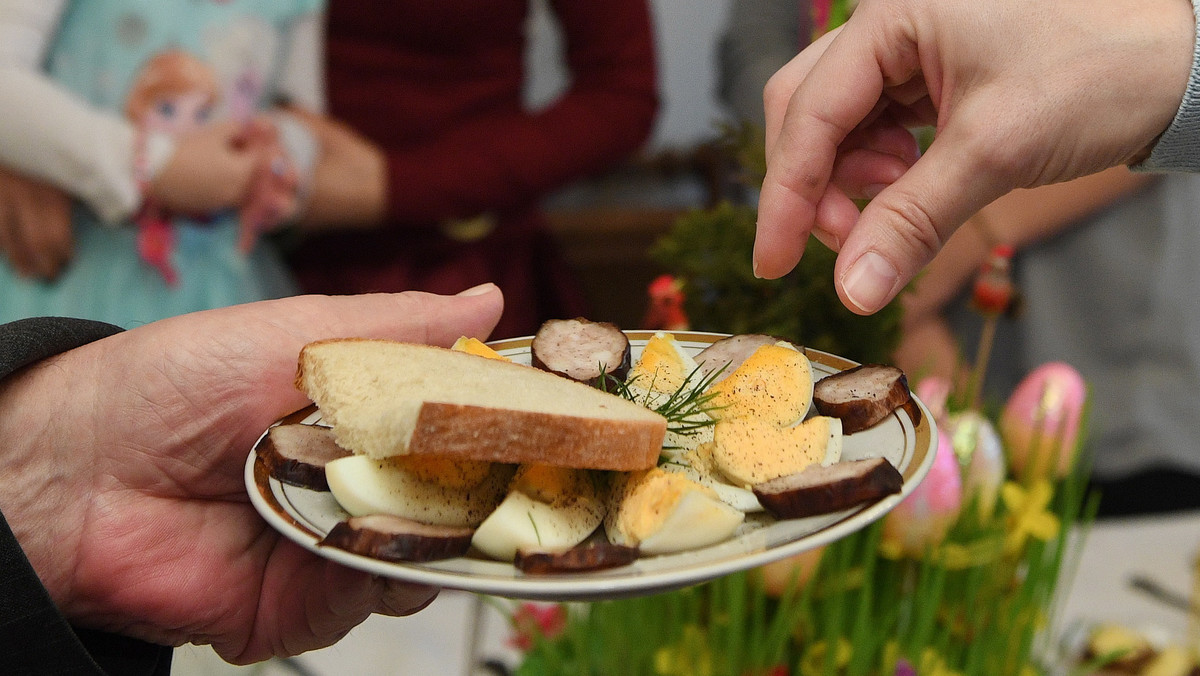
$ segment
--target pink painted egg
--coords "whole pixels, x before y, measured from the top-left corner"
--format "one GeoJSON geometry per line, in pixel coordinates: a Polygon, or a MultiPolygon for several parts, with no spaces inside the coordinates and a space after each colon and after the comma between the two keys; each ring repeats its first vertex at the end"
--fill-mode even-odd
{"type": "Polygon", "coordinates": [[[914,389],[914,393],[926,406],[939,426],[942,425],[946,418],[948,402],[952,387],[949,379],[939,376],[928,376],[919,381],[914,389]]]}
{"type": "Polygon", "coordinates": [[[950,437],[940,428],[938,434],[938,445],[933,463],[928,474],[912,493],[897,505],[884,519],[883,538],[908,556],[917,557],[923,556],[928,548],[935,547],[942,542],[959,515],[963,502],[963,490],[962,475],[950,437]]]}
{"type": "Polygon", "coordinates": [[[1081,420],[1088,394],[1086,382],[1075,368],[1062,362],[1050,362],[1039,367],[1026,376],[1016,388],[1005,406],[1000,419],[1000,432],[1007,450],[1009,463],[1015,476],[1022,479],[1047,477],[1052,469],[1057,477],[1062,477],[1069,473],[1074,464],[1079,445],[1081,420]]]}

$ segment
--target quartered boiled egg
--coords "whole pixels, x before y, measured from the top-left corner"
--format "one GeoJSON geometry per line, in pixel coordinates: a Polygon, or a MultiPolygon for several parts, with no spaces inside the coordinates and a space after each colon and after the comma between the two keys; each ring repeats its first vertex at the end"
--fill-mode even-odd
{"type": "Polygon", "coordinates": [[[502,500],[513,469],[511,465],[413,456],[401,456],[379,459],[354,454],[328,462],[325,468],[327,481],[334,498],[350,515],[390,514],[433,525],[477,527],[502,500]]]}
{"type": "Polygon", "coordinates": [[[506,361],[512,360],[500,354],[477,338],[463,336],[458,338],[451,348],[452,350],[464,352],[491,359],[506,361]]]}
{"type": "MultiPolygon", "coordinates": [[[[686,385],[690,388],[698,385],[701,378],[695,358],[669,333],[657,332],[647,342],[637,362],[632,365],[627,376],[626,384],[635,401],[651,409],[657,408],[686,385]]],[[[689,418],[679,422],[693,428],[686,433],[669,429],[664,439],[662,452],[669,457],[675,457],[679,454],[712,440],[711,416],[700,412],[689,418]]]]}
{"type": "Polygon", "coordinates": [[[722,419],[715,427],[712,451],[713,460],[719,472],[733,484],[749,488],[759,483],[798,472],[814,463],[830,464],[840,460],[842,447],[841,420],[826,416],[814,416],[795,426],[780,428],[768,422],[755,418],[722,419]]]}
{"type": "Polygon", "coordinates": [[[781,342],[772,345],[761,346],[730,374],[709,388],[708,393],[713,394],[713,417],[724,418],[752,417],[778,427],[789,426],[804,418],[808,412],[813,399],[813,375],[810,362],[805,354],[789,343],[781,342]]]}
{"type": "Polygon", "coordinates": [[[644,554],[663,554],[704,547],[723,541],[732,536],[745,517],[744,513],[722,502],[714,491],[678,473],[671,473],[657,468],[619,475],[613,487],[611,504],[605,519],[606,532],[611,543],[639,548],[644,554]]]}
{"type": "Polygon", "coordinates": [[[529,548],[544,551],[564,551],[581,543],[599,527],[604,517],[606,507],[597,484],[598,477],[591,471],[544,465],[521,465],[512,479],[507,495],[498,507],[479,525],[472,539],[473,546],[494,559],[512,561],[517,550],[529,548]]]}
{"type": "Polygon", "coordinates": [[[631,387],[662,394],[668,394],[676,392],[697,368],[694,358],[680,345],[672,334],[664,332],[657,332],[647,342],[637,362],[632,365],[627,376],[627,380],[631,387]]]}

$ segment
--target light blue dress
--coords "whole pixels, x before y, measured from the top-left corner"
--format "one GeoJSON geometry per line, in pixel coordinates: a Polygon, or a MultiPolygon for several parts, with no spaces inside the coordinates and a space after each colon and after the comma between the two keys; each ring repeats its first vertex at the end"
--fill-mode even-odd
{"type": "MultiPolygon", "coordinates": [[[[275,95],[288,34],[297,18],[323,8],[322,0],[77,0],[68,5],[48,53],[44,69],[53,79],[93,105],[124,116],[131,90],[146,83],[149,63],[164,52],[181,53],[212,77],[214,94],[202,114],[206,120],[232,116],[243,117],[267,106],[275,95]]],[[[86,207],[77,203],[73,212],[74,255],[67,269],[52,283],[21,278],[7,262],[0,261],[0,323],[31,316],[61,315],[100,320],[128,328],[177,314],[290,295],[296,288],[270,242],[261,240],[249,255],[237,251],[238,221],[234,212],[213,213],[195,221],[176,216],[168,219],[174,240],[169,260],[178,277],[173,284],[138,254],[136,223],[104,224],[86,207]]],[[[180,113],[169,98],[156,103],[154,113],[161,119],[180,113]]]]}

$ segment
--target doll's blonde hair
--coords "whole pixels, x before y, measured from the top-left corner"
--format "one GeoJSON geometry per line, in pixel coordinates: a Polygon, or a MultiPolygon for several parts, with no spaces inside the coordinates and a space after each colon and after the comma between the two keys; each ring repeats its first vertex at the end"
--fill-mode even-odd
{"type": "Polygon", "coordinates": [[[195,91],[201,91],[208,95],[210,102],[215,102],[219,96],[219,87],[212,69],[198,58],[183,50],[173,49],[158,54],[145,63],[135,80],[128,95],[125,111],[128,118],[139,123],[154,102],[163,98],[195,91]]]}

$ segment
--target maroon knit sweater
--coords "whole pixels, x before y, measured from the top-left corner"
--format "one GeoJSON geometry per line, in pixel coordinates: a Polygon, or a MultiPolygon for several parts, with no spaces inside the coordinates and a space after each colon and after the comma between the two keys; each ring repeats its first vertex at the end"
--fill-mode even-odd
{"type": "Polygon", "coordinates": [[[389,165],[388,222],[375,231],[320,235],[308,240],[290,259],[307,292],[352,293],[414,289],[452,293],[488,280],[499,284],[506,294],[506,312],[494,336],[501,337],[533,332],[542,319],[584,312],[543,231],[536,205],[544,196],[570,182],[614,165],[640,147],[649,135],[658,104],[655,45],[646,0],[561,0],[550,3],[563,28],[569,87],[561,97],[539,112],[526,111],[521,104],[527,0],[334,0],[330,3],[326,63],[330,115],[351,125],[383,149],[389,165]],[[466,243],[447,238],[438,227],[444,222],[486,213],[497,217],[498,228],[482,241],[466,243]]]}

